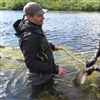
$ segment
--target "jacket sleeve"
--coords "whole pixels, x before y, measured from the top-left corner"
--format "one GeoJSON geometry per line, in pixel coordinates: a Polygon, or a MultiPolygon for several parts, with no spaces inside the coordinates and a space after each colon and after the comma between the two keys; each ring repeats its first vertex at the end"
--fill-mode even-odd
{"type": "Polygon", "coordinates": [[[96,58],[100,57],[100,46],[95,52],[94,57],[96,58]]]}
{"type": "Polygon", "coordinates": [[[96,58],[100,57],[100,43],[99,41],[99,46],[98,47],[95,51],[94,56],[92,58],[98,59],[96,58]]]}
{"type": "Polygon", "coordinates": [[[58,66],[52,63],[47,62],[43,62],[39,61],[36,59],[38,50],[40,47],[39,48],[40,42],[39,44],[40,41],[38,35],[34,34],[32,34],[27,36],[22,40],[22,44],[21,48],[24,55],[25,61],[25,63],[27,67],[30,71],[30,72],[41,73],[56,73],[57,75],[58,71],[58,66]]]}
{"type": "Polygon", "coordinates": [[[54,45],[51,43],[50,42],[50,46],[52,50],[55,50],[55,45],[54,45]]]}

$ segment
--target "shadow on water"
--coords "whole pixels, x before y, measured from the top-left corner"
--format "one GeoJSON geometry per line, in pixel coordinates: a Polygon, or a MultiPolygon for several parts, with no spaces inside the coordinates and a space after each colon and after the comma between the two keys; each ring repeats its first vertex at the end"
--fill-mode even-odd
{"type": "MultiPolygon", "coordinates": [[[[71,58],[64,54],[60,51],[56,52],[54,52],[55,59],[57,64],[62,67],[66,69],[67,70],[67,74],[65,76],[61,77],[56,75],[54,78],[54,84],[53,88],[51,87],[47,88],[49,89],[44,89],[38,96],[37,100],[99,100],[100,98],[100,74],[95,72],[91,75],[92,76],[87,77],[86,81],[84,85],[80,87],[76,87],[73,83],[73,79],[74,79],[79,69],[80,69],[85,66],[81,65],[83,64],[78,64],[78,62],[74,62],[71,58]]],[[[23,59],[18,59],[18,57],[21,58],[20,51],[17,50],[19,49],[4,49],[2,52],[4,53],[3,57],[0,60],[1,60],[0,65],[0,100],[32,100],[34,99],[29,99],[30,95],[31,95],[31,91],[28,86],[27,81],[27,70],[25,65],[23,61],[23,59]],[[11,55],[10,54],[11,51],[13,51],[13,56],[11,55]],[[4,52],[9,51],[6,53],[4,52]],[[18,56],[19,54],[20,56],[18,56]]],[[[82,54],[80,57],[81,58],[82,54]]]]}

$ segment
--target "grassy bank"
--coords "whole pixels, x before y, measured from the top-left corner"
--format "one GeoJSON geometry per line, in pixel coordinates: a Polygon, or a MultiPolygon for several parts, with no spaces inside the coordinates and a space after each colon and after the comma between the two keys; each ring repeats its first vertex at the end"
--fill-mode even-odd
{"type": "Polygon", "coordinates": [[[38,3],[43,7],[50,10],[54,10],[67,11],[100,11],[100,0],[15,0],[17,1],[13,0],[0,0],[0,9],[3,10],[22,10],[23,7],[27,2],[34,1],[38,3]]]}

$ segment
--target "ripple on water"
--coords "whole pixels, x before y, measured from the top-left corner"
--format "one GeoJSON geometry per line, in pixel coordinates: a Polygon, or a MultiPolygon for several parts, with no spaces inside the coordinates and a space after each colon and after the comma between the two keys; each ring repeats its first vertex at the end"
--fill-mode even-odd
{"type": "Polygon", "coordinates": [[[3,99],[6,100],[14,100],[12,99],[17,100],[19,100],[27,98],[27,95],[25,94],[28,94],[27,84],[25,75],[26,71],[25,69],[21,69],[17,70],[12,74],[11,70],[10,72],[8,71],[1,71],[0,74],[0,98],[3,100],[3,99]]]}

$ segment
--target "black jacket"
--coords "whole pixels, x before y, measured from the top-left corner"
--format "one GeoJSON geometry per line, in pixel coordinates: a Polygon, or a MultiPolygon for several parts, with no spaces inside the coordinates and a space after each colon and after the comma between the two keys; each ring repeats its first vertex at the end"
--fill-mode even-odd
{"type": "Polygon", "coordinates": [[[19,39],[19,43],[21,50],[23,53],[25,59],[25,63],[31,74],[32,73],[37,73],[50,74],[52,73],[57,74],[58,72],[58,66],[54,64],[54,59],[53,55],[52,50],[54,50],[54,45],[48,42],[42,30],[41,26],[34,24],[27,20],[20,20],[16,21],[13,25],[16,32],[16,35],[19,39]]]}

